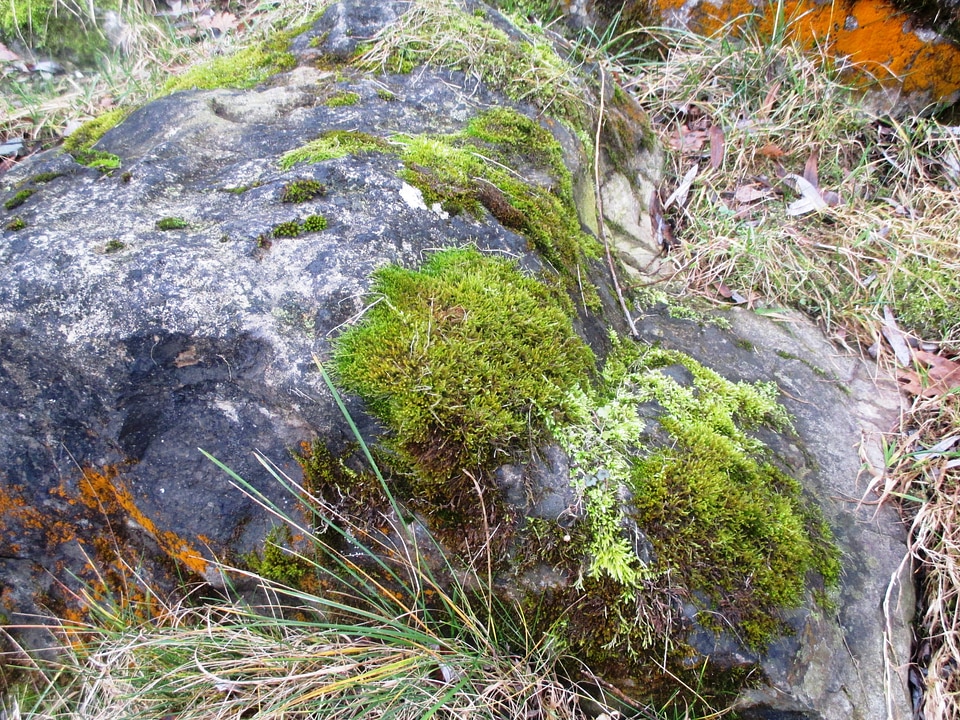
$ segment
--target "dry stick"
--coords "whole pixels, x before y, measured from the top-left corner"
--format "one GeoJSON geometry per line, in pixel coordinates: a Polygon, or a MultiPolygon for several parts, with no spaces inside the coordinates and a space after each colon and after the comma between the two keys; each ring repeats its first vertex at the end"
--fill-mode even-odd
{"type": "Polygon", "coordinates": [[[617,276],[605,229],[603,217],[603,204],[600,183],[599,163],[600,159],[600,139],[605,107],[605,72],[602,65],[598,64],[601,82],[600,103],[595,139],[594,154],[594,176],[598,231],[602,239],[609,269],[614,287],[622,310],[630,328],[631,335],[636,338],[640,337],[626,304],[617,276]]]}

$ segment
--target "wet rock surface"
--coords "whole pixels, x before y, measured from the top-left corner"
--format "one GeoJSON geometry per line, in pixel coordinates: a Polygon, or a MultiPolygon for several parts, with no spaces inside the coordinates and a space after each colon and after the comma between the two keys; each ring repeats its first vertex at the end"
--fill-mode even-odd
{"type": "MultiPolygon", "coordinates": [[[[522,236],[487,213],[450,215],[421,201],[423,196],[398,176],[403,162],[392,152],[368,152],[280,169],[282,155],[331,130],[361,131],[388,141],[394,133],[445,135],[458,131],[487,107],[509,106],[535,119],[539,113],[458,72],[423,68],[405,75],[370,75],[345,66],[340,73],[315,67],[318,57],[348,58],[355,48],[352,38],[367,37],[404,11],[406,3],[339,3],[293,49],[301,65],[255,89],[181,92],[150,103],[104,136],[96,148],[120,156],[122,169],[106,176],[57,151],[43,153],[3,177],[2,201],[29,187],[35,191],[15,210],[27,227],[4,232],[0,248],[0,407],[0,575],[8,617],[16,621],[39,608],[68,606],[54,577],[88,573],[88,561],[109,558],[98,550],[108,538],[153,561],[157,578],[185,571],[217,583],[212,557],[236,558],[259,547],[272,521],[197,450],[211,453],[284,508],[291,504],[252,455],[257,450],[295,478],[300,470],[290,452],[317,437],[335,449],[352,441],[313,359],[327,357],[338,329],[360,316],[369,303],[370,272],[391,262],[415,268],[434,249],[474,244],[482,251],[515,257],[526,272],[554,272],[522,236]],[[302,203],[283,203],[284,188],[294,179],[319,182],[325,191],[302,203]],[[326,228],[283,237],[277,226],[322,214],[326,228]],[[356,104],[331,108],[325,101],[338,92],[356,93],[356,104]],[[160,230],[164,218],[182,219],[183,228],[160,230]]],[[[777,642],[761,657],[711,632],[694,639],[700,653],[730,664],[759,662],[767,678],[739,700],[743,717],[878,718],[907,702],[895,680],[907,654],[911,584],[891,585],[891,577],[903,577],[904,534],[889,511],[861,504],[859,436],[889,429],[897,410],[896,388],[877,389],[861,364],[844,359],[802,322],[779,326],[747,313],[732,313],[730,332],[650,311],[639,322],[643,341],[680,349],[732,380],[775,380],[783,390],[782,402],[796,418],[797,437],[762,436],[823,508],[844,554],[841,596],[835,613],[805,608],[787,618],[796,633],[777,642]]],[[[555,519],[575,503],[565,484],[570,459],[549,445],[529,467],[505,466],[497,475],[505,500],[534,518],[555,519]]],[[[607,327],[626,331],[602,262],[580,268],[598,288],[602,311],[590,312],[575,297],[577,332],[602,356],[608,348],[607,327]]],[[[655,178],[638,172],[650,159],[634,158],[630,177],[605,165],[607,205],[642,226],[643,198],[655,178]]],[[[570,131],[542,116],[563,148],[576,185],[591,176],[570,131]]],[[[365,437],[375,438],[381,430],[356,399],[347,402],[365,437]]],[[[547,588],[570,580],[541,573],[532,582],[547,588]]],[[[588,228],[595,210],[582,201],[579,214],[588,228]]],[[[629,234],[615,240],[628,255],[629,234]]]]}

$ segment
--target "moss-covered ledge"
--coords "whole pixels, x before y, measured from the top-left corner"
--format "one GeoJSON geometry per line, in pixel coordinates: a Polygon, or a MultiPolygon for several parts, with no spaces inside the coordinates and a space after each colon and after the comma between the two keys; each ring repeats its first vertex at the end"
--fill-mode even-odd
{"type": "MultiPolygon", "coordinates": [[[[636,678],[657,678],[663,656],[669,658],[671,673],[716,673],[717,686],[700,689],[705,696],[734,691],[748,674],[743,667],[715,669],[686,642],[687,632],[731,633],[748,653],[761,649],[784,629],[781,612],[802,605],[812,591],[826,606],[839,577],[839,554],[819,510],[751,431],[759,426],[790,433],[790,422],[771,384],[732,383],[684,354],[614,338],[614,349],[598,374],[589,348],[576,336],[556,295],[512,262],[467,248],[436,252],[419,271],[389,266],[376,273],[372,308],[360,324],[339,337],[333,359],[342,387],[361,396],[389,431],[380,446],[397,492],[455,551],[466,552],[461,539],[482,537],[493,522],[498,528],[498,572],[536,628],[597,669],[627,670],[636,678]],[[529,462],[533,449],[556,442],[569,457],[569,492],[574,501],[564,522],[530,518],[505,500],[494,479],[498,465],[529,462]],[[547,588],[531,586],[524,578],[546,572],[566,579],[547,588]],[[477,514],[478,495],[489,515],[477,514]]],[[[312,472],[314,484],[335,474],[312,472]]]]}

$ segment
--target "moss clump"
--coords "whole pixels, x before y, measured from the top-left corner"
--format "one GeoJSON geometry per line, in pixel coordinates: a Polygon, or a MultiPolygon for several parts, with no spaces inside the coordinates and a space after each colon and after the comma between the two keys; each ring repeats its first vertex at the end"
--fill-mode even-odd
{"type": "Polygon", "coordinates": [[[121,164],[120,158],[113,154],[103,151],[94,150],[93,147],[105,133],[121,122],[132,112],[132,108],[126,107],[120,107],[105,113],[85,123],[64,140],[64,149],[71,154],[78,163],[91,167],[103,170],[111,170],[119,168],[121,164]]]}
{"type": "Polygon", "coordinates": [[[29,178],[29,182],[37,184],[47,183],[63,175],[63,172],[46,172],[42,173],[39,173],[29,178]]]}
{"type": "Polygon", "coordinates": [[[298,28],[277,34],[270,38],[240,50],[232,55],[218,58],[192,68],[183,74],[168,81],[161,90],[162,95],[184,90],[201,90],[221,88],[235,88],[242,89],[251,88],[263,82],[273,75],[292,69],[296,64],[296,58],[289,52],[290,42],[303,28],[298,28]]]}
{"type": "Polygon", "coordinates": [[[303,220],[302,225],[303,232],[318,232],[327,228],[327,221],[325,217],[321,215],[311,215],[303,220]]]}
{"type": "MultiPolygon", "coordinates": [[[[422,191],[428,204],[438,203],[451,214],[461,209],[478,215],[484,207],[505,226],[525,235],[540,253],[563,274],[569,289],[578,291],[578,270],[587,258],[599,257],[600,247],[596,240],[582,231],[573,198],[571,177],[563,162],[561,148],[551,134],[536,122],[511,109],[497,108],[480,114],[471,121],[463,132],[452,136],[396,138],[403,144],[401,155],[405,163],[404,178],[422,191]],[[518,169],[525,175],[545,172],[550,181],[546,186],[528,182],[504,167],[518,169]]],[[[597,303],[595,288],[586,287],[588,304],[597,303]]]]}
{"type": "Polygon", "coordinates": [[[359,94],[352,92],[340,92],[332,95],[325,100],[324,103],[327,107],[338,107],[351,106],[357,104],[360,100],[359,94]]]}
{"type": "Polygon", "coordinates": [[[345,388],[362,396],[393,433],[391,447],[417,471],[415,495],[433,500],[447,495],[447,482],[467,470],[481,473],[526,446],[530,438],[544,434],[546,417],[566,417],[569,390],[592,375],[594,359],[590,350],[576,335],[565,312],[546,285],[522,274],[513,262],[483,255],[471,248],[436,252],[419,271],[392,266],[376,271],[373,291],[387,300],[374,306],[361,325],[348,331],[337,341],[334,362],[336,373],[345,388]]]}
{"type": "Polygon", "coordinates": [[[157,221],[155,224],[156,229],[162,231],[178,230],[188,228],[189,224],[186,220],[180,217],[166,217],[157,221]]]}
{"type": "Polygon", "coordinates": [[[303,233],[318,232],[324,230],[327,226],[327,221],[325,217],[321,215],[310,215],[302,221],[298,220],[289,221],[281,223],[274,227],[271,234],[275,238],[290,238],[297,237],[303,233]]]}
{"type": "Polygon", "coordinates": [[[604,376],[610,395],[599,407],[585,407],[593,424],[557,428],[556,433],[574,460],[576,481],[587,501],[587,518],[592,530],[590,577],[606,576],[626,586],[667,573],[691,593],[704,592],[713,606],[700,608],[706,612],[717,610],[750,644],[763,645],[780,627],[776,611],[802,603],[808,573],[818,573],[828,588],[839,579],[839,560],[830,531],[817,510],[804,498],[799,484],[776,467],[767,456],[767,448],[744,432],[763,423],[783,431],[789,419],[775,400],[774,385],[732,383],[680,353],[621,345],[605,366],[604,376]],[[671,444],[637,455],[629,449],[645,445],[640,407],[653,402],[664,410],[654,421],[671,436],[671,444]],[[656,564],[642,564],[623,528],[633,524],[642,529],[655,550],[656,564]],[[627,509],[610,500],[625,489],[632,498],[627,509]],[[678,373],[691,376],[689,385],[673,379],[678,373]]]}
{"type": "Polygon", "coordinates": [[[106,243],[105,248],[105,253],[110,254],[118,252],[124,249],[127,246],[123,242],[115,239],[111,239],[106,243]]]}
{"type": "Polygon", "coordinates": [[[282,156],[279,164],[282,169],[286,170],[300,163],[317,163],[331,159],[370,152],[391,152],[391,147],[387,141],[369,134],[357,131],[334,130],[325,132],[318,138],[301,147],[286,153],[282,156]]]}
{"type": "Polygon", "coordinates": [[[326,193],[326,186],[316,180],[308,179],[299,179],[288,183],[282,188],[280,199],[282,203],[301,203],[309,201],[326,193]]]}
{"type": "Polygon", "coordinates": [[[276,526],[267,534],[262,552],[248,555],[245,559],[251,570],[262,577],[279,584],[294,588],[299,588],[313,566],[310,561],[291,550],[292,534],[288,526],[276,526]]]}
{"type": "Polygon", "coordinates": [[[10,231],[18,231],[26,228],[27,224],[20,216],[16,216],[5,225],[5,230],[10,231]]]}
{"type": "Polygon", "coordinates": [[[933,260],[910,259],[898,267],[893,282],[893,305],[899,323],[924,339],[957,344],[960,337],[960,304],[956,300],[960,295],[960,278],[933,260]]]}
{"type": "Polygon", "coordinates": [[[37,192],[36,189],[28,188],[19,191],[5,202],[4,206],[6,210],[12,210],[23,205],[29,198],[37,192]]]}

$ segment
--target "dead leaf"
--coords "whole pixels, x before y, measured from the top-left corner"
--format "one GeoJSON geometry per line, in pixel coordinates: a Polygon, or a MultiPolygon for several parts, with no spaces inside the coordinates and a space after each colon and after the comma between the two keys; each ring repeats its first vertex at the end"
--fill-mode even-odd
{"type": "Polygon", "coordinates": [[[703,147],[707,140],[707,132],[702,130],[691,130],[683,125],[677,132],[669,137],[669,145],[674,151],[679,151],[685,155],[699,155],[703,147]]]}
{"type": "Polygon", "coordinates": [[[772,159],[780,159],[787,153],[777,145],[772,143],[767,143],[757,150],[760,154],[772,159]]]}
{"type": "Polygon", "coordinates": [[[712,125],[709,132],[710,142],[710,167],[715,170],[720,169],[723,165],[725,146],[725,138],[723,130],[720,125],[712,125]]]}
{"type": "Polygon", "coordinates": [[[758,185],[751,184],[738,187],[734,194],[734,199],[741,204],[747,204],[771,198],[773,195],[771,191],[758,185]]]}
{"type": "Polygon", "coordinates": [[[903,382],[901,388],[910,394],[930,398],[934,398],[960,389],[960,363],[943,356],[917,349],[914,353],[914,360],[917,370],[906,370],[898,372],[898,377],[903,382]]]}
{"type": "Polygon", "coordinates": [[[809,181],[802,177],[795,174],[788,174],[783,177],[783,180],[792,183],[797,192],[801,193],[802,197],[789,205],[787,209],[787,214],[793,216],[798,216],[811,212],[823,210],[829,208],[817,189],[809,181]]]}
{"type": "Polygon", "coordinates": [[[803,178],[806,180],[815,188],[819,188],[818,179],[818,154],[815,148],[810,154],[806,161],[803,172],[803,178]]]}
{"type": "Polygon", "coordinates": [[[236,16],[228,12],[218,12],[210,16],[202,16],[197,19],[197,26],[206,30],[213,30],[223,34],[236,28],[238,20],[236,16]]]}
{"type": "Polygon", "coordinates": [[[897,325],[895,317],[889,306],[884,306],[884,323],[881,328],[881,332],[888,342],[893,350],[898,363],[902,367],[907,367],[911,364],[912,356],[910,348],[905,339],[904,335],[897,325]]]}
{"type": "Polygon", "coordinates": [[[692,183],[699,171],[699,164],[694,164],[686,173],[678,186],[663,204],[663,210],[666,210],[675,202],[682,207],[686,202],[692,183]]]}
{"type": "Polygon", "coordinates": [[[767,117],[772,109],[774,103],[777,97],[778,92],[782,82],[778,81],[769,89],[762,103],[758,114],[762,117],[767,117]]]}
{"type": "Polygon", "coordinates": [[[748,302],[748,299],[736,291],[731,289],[724,282],[715,282],[712,286],[720,297],[731,301],[736,304],[743,304],[748,302]]]}

